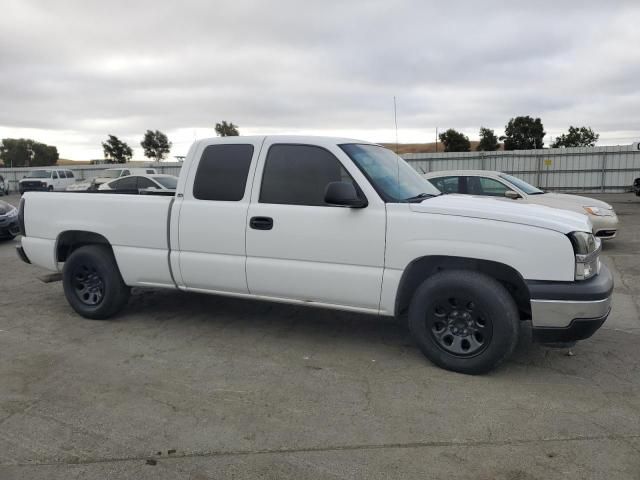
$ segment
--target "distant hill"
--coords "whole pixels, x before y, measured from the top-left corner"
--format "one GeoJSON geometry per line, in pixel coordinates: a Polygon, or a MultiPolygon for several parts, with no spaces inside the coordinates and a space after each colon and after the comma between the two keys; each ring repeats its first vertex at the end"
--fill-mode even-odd
{"type": "MultiPolygon", "coordinates": [[[[402,143],[398,145],[398,154],[413,153],[436,153],[436,142],[431,143],[402,143]]],[[[379,144],[394,151],[396,151],[396,143],[383,143],[379,144]]],[[[471,140],[471,151],[475,151],[479,142],[471,140]]],[[[438,148],[437,152],[444,152],[444,147],[442,143],[438,142],[437,146],[438,148]]],[[[500,146],[500,150],[504,149],[502,143],[500,146]]]]}

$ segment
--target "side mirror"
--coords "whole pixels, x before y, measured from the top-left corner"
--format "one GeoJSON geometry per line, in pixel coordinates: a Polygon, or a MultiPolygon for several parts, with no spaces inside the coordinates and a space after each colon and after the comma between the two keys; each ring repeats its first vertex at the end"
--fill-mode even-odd
{"type": "Polygon", "coordinates": [[[332,205],[353,208],[363,208],[369,204],[366,200],[359,197],[355,188],[351,182],[330,182],[327,186],[325,192],[325,203],[332,205]]]}
{"type": "Polygon", "coordinates": [[[507,198],[515,200],[521,198],[521,196],[516,192],[512,190],[507,190],[506,192],[505,190],[504,196],[507,198]]]}

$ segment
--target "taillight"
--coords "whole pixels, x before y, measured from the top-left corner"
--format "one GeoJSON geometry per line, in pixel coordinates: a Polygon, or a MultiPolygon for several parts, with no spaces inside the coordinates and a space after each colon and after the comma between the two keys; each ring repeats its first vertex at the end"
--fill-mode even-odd
{"type": "Polygon", "coordinates": [[[18,220],[20,231],[21,236],[26,236],[26,232],[24,220],[25,199],[24,197],[20,199],[20,200],[18,212],[18,220]]]}

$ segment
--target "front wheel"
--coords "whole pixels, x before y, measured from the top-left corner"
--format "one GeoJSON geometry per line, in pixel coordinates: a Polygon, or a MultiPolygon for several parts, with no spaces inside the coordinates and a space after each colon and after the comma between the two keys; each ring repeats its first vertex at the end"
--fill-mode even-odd
{"type": "Polygon", "coordinates": [[[477,374],[489,372],[511,355],[517,343],[520,322],[518,310],[513,299],[504,286],[494,279],[484,274],[472,271],[452,270],[436,273],[423,282],[416,291],[409,308],[409,328],[421,351],[435,364],[445,369],[468,374],[477,374]]]}
{"type": "Polygon", "coordinates": [[[49,186],[47,189],[48,192],[52,192],[54,191],[54,187],[53,186],[49,186]]]}
{"type": "Polygon", "coordinates": [[[81,247],[74,251],[65,263],[63,271],[63,285],[66,299],[75,311],[84,317],[91,319],[105,319],[114,315],[124,307],[128,301],[131,289],[124,283],[112,252],[108,247],[101,245],[91,245],[81,247]]]}

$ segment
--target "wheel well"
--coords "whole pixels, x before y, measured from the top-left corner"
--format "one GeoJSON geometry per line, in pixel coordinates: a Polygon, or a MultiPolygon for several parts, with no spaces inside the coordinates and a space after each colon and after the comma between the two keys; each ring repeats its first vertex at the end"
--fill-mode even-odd
{"type": "Polygon", "coordinates": [[[75,250],[80,247],[88,245],[99,244],[105,245],[111,248],[109,241],[103,236],[94,232],[80,231],[68,231],[61,233],[58,237],[56,247],[56,262],[64,262],[71,254],[75,250]]]}
{"type": "Polygon", "coordinates": [[[426,256],[417,259],[410,263],[405,270],[400,282],[396,299],[396,316],[406,315],[414,292],[423,281],[430,276],[442,270],[471,270],[481,272],[499,281],[507,290],[515,301],[519,311],[521,319],[531,319],[530,294],[522,276],[516,270],[509,266],[501,263],[485,260],[460,257],[444,256],[426,256]]]}

